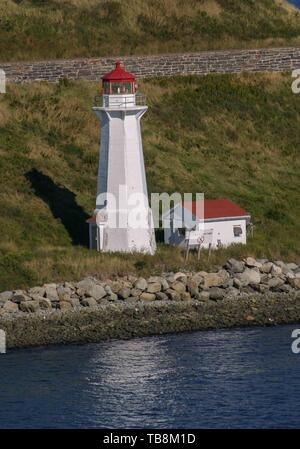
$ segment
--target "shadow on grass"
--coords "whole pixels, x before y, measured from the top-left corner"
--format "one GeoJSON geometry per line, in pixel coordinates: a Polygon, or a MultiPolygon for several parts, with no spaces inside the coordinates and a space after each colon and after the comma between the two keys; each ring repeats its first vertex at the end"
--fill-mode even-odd
{"type": "Polygon", "coordinates": [[[88,246],[88,226],[86,223],[87,218],[89,217],[81,206],[77,204],[75,194],[65,187],[57,185],[50,177],[35,169],[33,169],[25,174],[26,179],[31,183],[36,195],[40,197],[49,207],[54,217],[61,220],[62,223],[71,238],[74,245],[79,245],[88,246]]]}

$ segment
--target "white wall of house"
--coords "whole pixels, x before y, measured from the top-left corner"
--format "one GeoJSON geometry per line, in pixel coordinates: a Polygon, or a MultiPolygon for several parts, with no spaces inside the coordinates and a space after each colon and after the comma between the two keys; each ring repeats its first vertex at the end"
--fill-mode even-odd
{"type": "MultiPolygon", "coordinates": [[[[247,244],[247,222],[250,221],[250,217],[244,217],[233,217],[210,220],[205,220],[204,223],[200,223],[196,225],[196,229],[202,229],[206,230],[213,229],[213,234],[212,247],[216,248],[219,240],[222,246],[228,246],[232,244],[247,244]],[[241,229],[241,235],[235,235],[235,229],[241,229]]],[[[184,224],[180,223],[182,227],[178,228],[178,217],[181,216],[182,210],[180,206],[175,212],[174,217],[170,219],[171,227],[168,227],[169,219],[169,214],[166,214],[163,219],[164,235],[164,242],[171,245],[186,246],[186,230],[191,229],[192,217],[187,213],[185,216],[184,224]]],[[[208,248],[208,244],[202,246],[208,248]]]]}

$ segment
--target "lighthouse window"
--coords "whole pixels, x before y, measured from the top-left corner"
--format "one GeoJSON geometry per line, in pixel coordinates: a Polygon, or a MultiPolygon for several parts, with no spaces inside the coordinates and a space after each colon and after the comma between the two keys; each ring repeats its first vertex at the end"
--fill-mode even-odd
{"type": "Polygon", "coordinates": [[[132,92],[132,83],[128,82],[115,82],[113,83],[112,84],[112,94],[131,94],[132,92]]]}
{"type": "Polygon", "coordinates": [[[234,237],[239,237],[243,234],[242,227],[240,226],[235,226],[233,227],[234,237]]]}
{"type": "Polygon", "coordinates": [[[110,94],[110,83],[108,82],[104,82],[103,85],[103,90],[104,94],[110,94]]]}

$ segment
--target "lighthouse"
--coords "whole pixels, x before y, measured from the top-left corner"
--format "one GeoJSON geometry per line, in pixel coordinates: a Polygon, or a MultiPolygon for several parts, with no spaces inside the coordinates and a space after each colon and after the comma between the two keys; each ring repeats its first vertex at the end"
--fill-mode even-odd
{"type": "Polygon", "coordinates": [[[97,97],[93,109],[100,121],[101,131],[100,151],[96,205],[94,216],[88,220],[90,237],[90,248],[105,252],[140,252],[154,254],[156,247],[152,213],[149,205],[143,152],[140,121],[147,109],[145,96],[137,93],[137,86],[135,76],[122,68],[120,62],[116,62],[116,68],[102,77],[102,86],[103,94],[101,98],[97,97]]]}

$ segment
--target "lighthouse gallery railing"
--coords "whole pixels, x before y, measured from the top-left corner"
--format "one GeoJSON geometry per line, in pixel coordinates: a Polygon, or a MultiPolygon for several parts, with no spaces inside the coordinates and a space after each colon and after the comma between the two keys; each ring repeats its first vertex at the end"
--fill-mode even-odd
{"type": "Polygon", "coordinates": [[[135,106],[147,106],[147,97],[142,94],[135,94],[135,96],[131,95],[125,96],[127,95],[98,95],[94,97],[94,107],[103,107],[124,108],[131,108],[135,106]]]}

